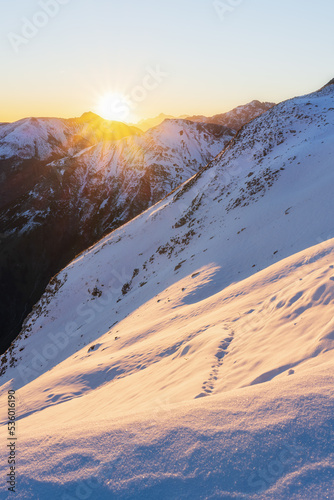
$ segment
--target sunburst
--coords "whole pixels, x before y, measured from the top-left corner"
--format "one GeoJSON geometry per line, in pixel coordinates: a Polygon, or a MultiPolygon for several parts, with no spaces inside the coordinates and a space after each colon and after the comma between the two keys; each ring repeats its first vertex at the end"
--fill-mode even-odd
{"type": "Polygon", "coordinates": [[[135,117],[132,112],[131,101],[127,97],[127,96],[119,92],[114,92],[110,91],[100,96],[97,103],[96,108],[96,113],[105,119],[110,120],[125,122],[130,122],[135,121],[135,117]]]}

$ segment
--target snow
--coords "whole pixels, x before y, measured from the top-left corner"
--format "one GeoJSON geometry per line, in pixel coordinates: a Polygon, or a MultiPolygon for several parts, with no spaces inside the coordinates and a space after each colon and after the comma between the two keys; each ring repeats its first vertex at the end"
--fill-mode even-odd
{"type": "Polygon", "coordinates": [[[95,349],[90,351],[87,346],[19,391],[20,485],[19,498],[47,497],[64,498],[65,493],[75,496],[76,489],[85,486],[101,498],[191,498],[220,498],[267,498],[311,498],[303,477],[314,477],[311,484],[319,498],[331,498],[333,465],[331,440],[333,419],[332,384],[334,339],[331,306],[334,297],[333,240],[277,264],[209,298],[189,303],[189,295],[207,282],[211,270],[202,270],[197,282],[190,275],[147,302],[95,341],[95,349]],[[97,477],[100,481],[95,490],[97,477]]]}
{"type": "MultiPolygon", "coordinates": [[[[20,459],[17,498],[180,499],[184,498],[287,499],[331,499],[334,486],[333,431],[334,266],[333,143],[333,86],[320,92],[282,103],[245,126],[214,161],[162,201],[78,256],[51,282],[8,354],[1,380],[1,398],[13,386],[18,394],[20,459]]],[[[168,141],[168,121],[163,123],[163,140],[168,141]]]]}
{"type": "Polygon", "coordinates": [[[90,113],[85,113],[82,117],[70,119],[46,118],[26,118],[13,123],[3,125],[0,129],[0,160],[9,159],[13,157],[18,160],[23,160],[33,158],[37,160],[46,161],[55,156],[74,156],[83,149],[87,147],[105,140],[111,140],[116,137],[119,138],[140,133],[139,129],[115,122],[110,122],[90,113]]]}
{"type": "Polygon", "coordinates": [[[66,124],[66,120],[57,119],[27,118],[20,121],[2,126],[0,130],[1,159],[11,158],[15,154],[22,159],[29,158],[36,155],[42,160],[48,158],[51,153],[55,151],[55,145],[50,146],[48,142],[51,135],[54,141],[59,142],[59,146],[67,141],[66,130],[69,134],[69,128],[66,124]]]}
{"type": "Polygon", "coordinates": [[[151,168],[158,165],[162,172],[167,171],[172,179],[179,178],[182,183],[196,172],[210,160],[217,155],[234,135],[229,129],[222,129],[222,133],[215,137],[211,131],[199,128],[197,124],[183,120],[167,120],[163,123],[140,136],[129,137],[112,143],[100,143],[94,147],[84,150],[77,158],[88,166],[90,170],[102,173],[110,178],[126,174],[136,177],[135,182],[138,183],[138,174],[144,175],[151,168]]]}

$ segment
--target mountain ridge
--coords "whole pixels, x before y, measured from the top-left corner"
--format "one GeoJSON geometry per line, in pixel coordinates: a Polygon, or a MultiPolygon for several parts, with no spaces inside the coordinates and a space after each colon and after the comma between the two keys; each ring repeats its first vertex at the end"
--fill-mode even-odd
{"type": "Polygon", "coordinates": [[[5,325],[1,342],[8,331],[7,343],[13,339],[24,316],[40,296],[51,277],[72,259],[76,254],[92,244],[109,231],[129,220],[162,198],[179,184],[195,173],[223,148],[234,133],[225,127],[180,121],[172,121],[144,134],[130,128],[117,128],[124,137],[116,140],[111,139],[113,132],[106,134],[100,120],[91,115],[92,124],[85,135],[87,116],[82,124],[58,121],[44,122],[33,121],[31,133],[31,120],[23,121],[23,127],[28,127],[27,148],[22,140],[18,146],[22,154],[16,154],[0,161],[2,168],[2,207],[0,213],[1,236],[0,261],[1,276],[0,289],[1,316],[5,325]],[[74,135],[67,135],[68,127],[82,131],[78,141],[74,135]],[[36,148],[35,135],[41,126],[44,135],[36,148]],[[53,133],[50,139],[50,129],[53,133]]]}
{"type": "Polygon", "coordinates": [[[275,105],[274,103],[265,102],[261,102],[257,100],[254,100],[246,104],[239,106],[230,111],[224,113],[216,114],[210,117],[203,115],[183,115],[179,117],[174,117],[171,115],[166,115],[162,113],[156,117],[151,119],[143,120],[137,123],[138,127],[145,131],[161,123],[166,119],[185,119],[189,121],[207,123],[211,123],[225,126],[236,131],[244,124],[250,121],[275,105]]]}

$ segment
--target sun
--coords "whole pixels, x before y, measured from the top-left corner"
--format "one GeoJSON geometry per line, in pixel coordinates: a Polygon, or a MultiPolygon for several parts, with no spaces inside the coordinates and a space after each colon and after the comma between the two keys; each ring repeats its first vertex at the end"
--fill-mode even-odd
{"type": "Polygon", "coordinates": [[[96,107],[96,113],[104,119],[125,122],[130,122],[135,120],[132,110],[132,104],[129,98],[125,95],[121,93],[117,92],[107,92],[99,97],[96,107]]]}

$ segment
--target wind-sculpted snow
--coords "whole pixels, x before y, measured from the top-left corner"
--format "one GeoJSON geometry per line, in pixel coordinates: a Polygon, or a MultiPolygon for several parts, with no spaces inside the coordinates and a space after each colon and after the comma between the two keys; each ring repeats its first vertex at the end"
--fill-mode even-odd
{"type": "MultiPolygon", "coordinates": [[[[8,382],[1,387],[4,393],[10,387],[22,388],[17,392],[20,411],[20,487],[17,498],[43,498],[52,492],[54,498],[74,497],[85,490],[99,498],[191,498],[280,498],[327,498],[333,487],[332,436],[333,426],[333,403],[332,396],[334,343],[332,313],[334,293],[334,239],[280,262],[207,298],[206,290],[217,271],[212,265],[182,278],[162,291],[155,285],[156,296],[146,294],[141,306],[135,308],[130,300],[119,305],[117,325],[110,325],[116,312],[112,302],[103,300],[107,295],[103,282],[97,281],[98,294],[78,311],[78,293],[72,281],[72,297],[67,296],[68,308],[63,310],[65,323],[61,332],[55,319],[47,315],[37,322],[43,329],[19,341],[22,359],[16,369],[10,369],[8,382]],[[39,376],[30,382],[35,371],[39,376]]],[[[63,293],[77,262],[68,271],[67,281],[54,293],[63,293]]],[[[57,314],[57,300],[51,296],[52,313],[57,314]]]]}

